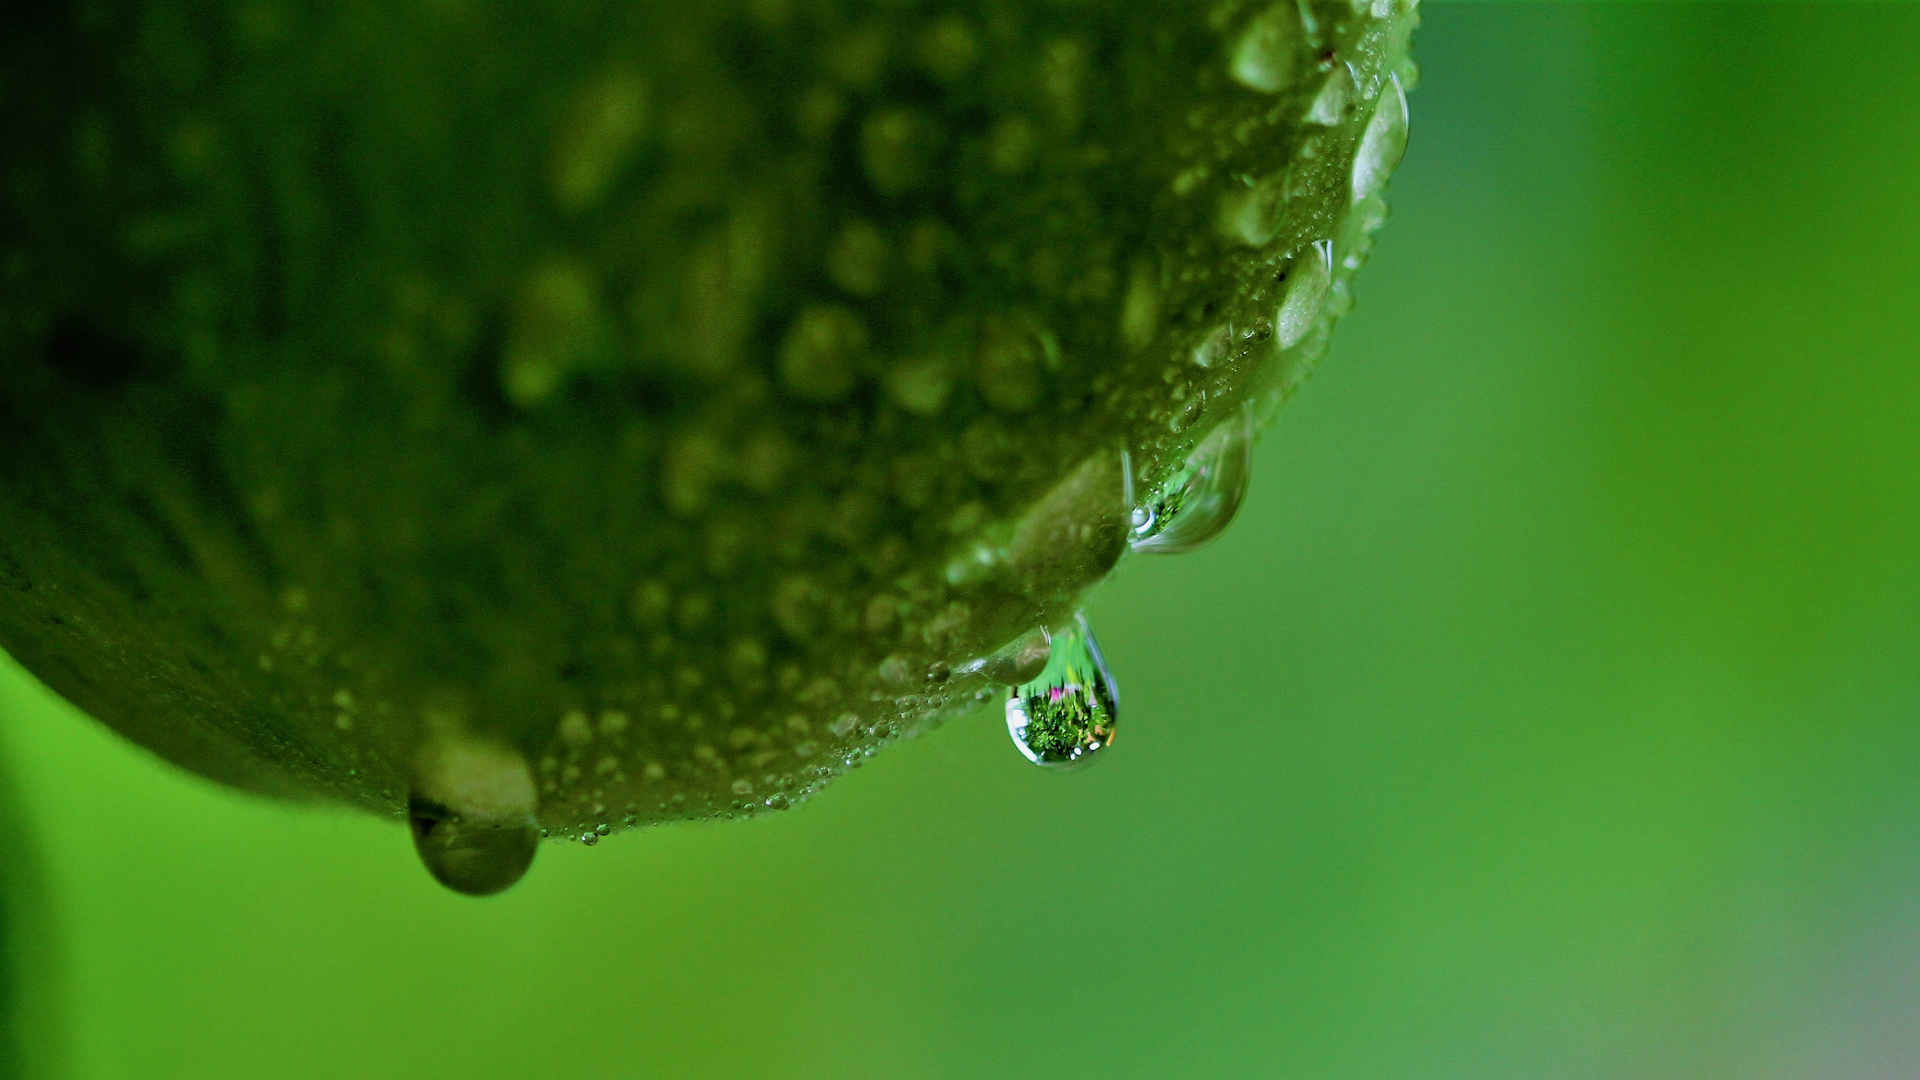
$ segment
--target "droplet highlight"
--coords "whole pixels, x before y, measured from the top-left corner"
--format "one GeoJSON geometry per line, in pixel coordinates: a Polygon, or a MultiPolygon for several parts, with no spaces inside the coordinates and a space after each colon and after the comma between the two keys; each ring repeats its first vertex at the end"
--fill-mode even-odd
{"type": "Polygon", "coordinates": [[[1239,509],[1250,482],[1253,433],[1251,408],[1245,408],[1209,433],[1163,485],[1133,510],[1131,550],[1161,554],[1177,554],[1192,550],[1219,535],[1229,525],[1239,509]]]}
{"type": "Polygon", "coordinates": [[[1011,690],[1005,709],[1009,734],[1022,755],[1039,766],[1063,770],[1085,766],[1113,742],[1117,728],[1118,692],[1083,614],[1076,616],[1071,624],[1050,633],[1050,657],[1038,677],[1011,690]]]}

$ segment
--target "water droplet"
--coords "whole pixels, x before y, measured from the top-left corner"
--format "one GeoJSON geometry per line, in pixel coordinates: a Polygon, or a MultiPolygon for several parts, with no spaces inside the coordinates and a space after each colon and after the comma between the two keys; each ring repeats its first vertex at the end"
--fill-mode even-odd
{"type": "Polygon", "coordinates": [[[1004,412],[1019,413],[1032,409],[1042,398],[1045,388],[1041,371],[1046,362],[1045,332],[1027,319],[1015,317],[991,317],[983,322],[975,355],[975,375],[981,395],[994,408],[1004,412]]]}
{"type": "Polygon", "coordinates": [[[553,145],[547,171],[551,197],[561,209],[575,213],[590,210],[602,201],[637,146],[646,129],[648,118],[647,87],[634,73],[615,70],[579,90],[553,145]]]}
{"type": "Polygon", "coordinates": [[[1336,64],[1312,102],[1306,115],[1306,120],[1310,123],[1330,127],[1336,126],[1343,122],[1351,105],[1357,88],[1346,64],[1336,64]]]}
{"type": "Polygon", "coordinates": [[[836,286],[854,296],[868,298],[878,293],[885,283],[889,251],[886,239],[877,227],[863,220],[855,220],[844,225],[827,252],[827,274],[836,286]]]}
{"type": "Polygon", "coordinates": [[[1244,187],[1228,190],[1220,199],[1217,225],[1223,237],[1256,247],[1265,245],[1277,235],[1285,221],[1286,176],[1277,176],[1250,182],[1244,187]]]}
{"type": "Polygon", "coordinates": [[[563,740],[572,745],[579,746],[593,739],[593,730],[585,713],[578,710],[569,710],[563,717],[558,726],[558,733],[563,740]]]}
{"type": "Polygon", "coordinates": [[[497,894],[520,880],[530,865],[538,843],[538,832],[530,822],[499,824],[466,822],[442,807],[416,798],[410,801],[410,821],[416,849],[424,865],[437,881],[457,892],[476,897],[497,894]]]}
{"type": "Polygon", "coordinates": [[[982,669],[988,678],[1007,686],[1016,686],[1036,679],[1048,662],[1051,654],[1050,638],[1044,629],[1035,629],[1000,650],[987,660],[982,669]]]}
{"type": "Polygon", "coordinates": [[[1150,264],[1141,260],[1136,262],[1130,273],[1129,284],[1122,307],[1120,329],[1122,338],[1129,347],[1136,349],[1142,348],[1152,340],[1158,328],[1160,297],[1150,264]]]}
{"type": "Polygon", "coordinates": [[[883,377],[883,386],[890,401],[911,413],[921,416],[934,416],[943,410],[954,387],[954,366],[945,355],[934,354],[902,361],[889,369],[883,377]]]}
{"type": "Polygon", "coordinates": [[[1295,65],[1295,51],[1302,35],[1298,12],[1291,3],[1280,3],[1253,19],[1233,49],[1230,70],[1234,79],[1250,89],[1266,93],[1279,93],[1291,83],[1295,65]]]}
{"type": "Polygon", "coordinates": [[[1038,677],[1011,690],[1006,706],[1008,730],[1019,751],[1032,762],[1050,768],[1080,767],[1113,742],[1117,720],[1117,691],[1084,616],[1076,615],[1072,623],[1050,633],[1051,656],[1038,677]]]}
{"type": "Polygon", "coordinates": [[[488,896],[508,888],[524,876],[534,856],[539,838],[534,816],[536,798],[533,780],[524,758],[504,746],[475,739],[438,739],[423,750],[409,800],[409,819],[416,850],[429,872],[445,886],[469,896],[488,896]]]}
{"type": "Polygon", "coordinates": [[[874,113],[864,121],[861,131],[861,160],[866,176],[875,190],[884,197],[897,197],[921,186],[933,176],[935,156],[943,140],[938,124],[929,116],[910,108],[893,108],[874,113]]]}
{"type": "Polygon", "coordinates": [[[1251,476],[1252,412],[1245,408],[1207,435],[1155,495],[1133,510],[1131,550],[1165,554],[1188,552],[1215,537],[1229,525],[1241,504],[1251,476]]]}
{"type": "Polygon", "coordinates": [[[582,264],[563,260],[546,264],[527,276],[516,298],[500,362],[501,387],[507,399],[520,408],[536,406],[553,398],[576,373],[596,367],[607,357],[614,334],[601,308],[597,282],[582,264]]]}
{"type": "Polygon", "coordinates": [[[1294,259],[1289,271],[1286,290],[1274,318],[1274,330],[1282,349],[1291,348],[1305,338],[1321,317],[1331,287],[1332,261],[1331,243],[1322,241],[1313,245],[1309,251],[1294,259]]]}
{"type": "Polygon", "coordinates": [[[795,394],[809,401],[828,403],[844,398],[854,387],[858,359],[868,346],[867,328],[851,310],[835,306],[816,306],[804,310],[789,328],[781,344],[780,371],[783,383],[795,394]]]}
{"type": "Polygon", "coordinates": [[[1205,336],[1191,351],[1190,358],[1193,364],[1202,368],[1210,368],[1232,355],[1235,345],[1234,329],[1230,322],[1219,326],[1205,336]]]}
{"type": "Polygon", "coordinates": [[[1382,189],[1404,153],[1408,134],[1408,115],[1404,93],[1397,76],[1389,76],[1389,84],[1383,91],[1363,135],[1353,163],[1352,176],[1353,201],[1358,202],[1382,189]]]}
{"type": "Polygon", "coordinates": [[[978,58],[979,44],[967,21],[956,15],[949,15],[936,22],[920,36],[918,55],[921,67],[941,83],[951,83],[967,73],[978,58]]]}

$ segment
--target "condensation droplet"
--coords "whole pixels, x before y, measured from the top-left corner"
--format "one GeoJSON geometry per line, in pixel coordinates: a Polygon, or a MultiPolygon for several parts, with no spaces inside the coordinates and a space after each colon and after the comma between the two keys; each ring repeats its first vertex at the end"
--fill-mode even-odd
{"type": "Polygon", "coordinates": [[[1310,123],[1330,127],[1336,126],[1344,121],[1357,89],[1348,67],[1344,64],[1336,64],[1312,102],[1306,115],[1306,120],[1310,123]]]}
{"type": "Polygon", "coordinates": [[[1332,255],[1330,242],[1322,241],[1313,245],[1311,250],[1294,259],[1288,277],[1285,293],[1274,318],[1274,330],[1279,346],[1283,349],[1293,347],[1306,337],[1321,317],[1331,285],[1332,255]]]}
{"type": "Polygon", "coordinates": [[[1173,555],[1191,550],[1219,535],[1231,522],[1241,504],[1250,480],[1253,433],[1251,408],[1245,408],[1208,434],[1154,495],[1133,510],[1131,550],[1173,555]]]}
{"type": "Polygon", "coordinates": [[[1051,655],[1050,637],[1044,629],[1035,629],[1017,639],[988,658],[982,666],[982,671],[989,678],[1006,686],[1016,686],[1034,680],[1045,667],[1051,655]]]}
{"type": "Polygon", "coordinates": [[[1233,326],[1229,323],[1223,323],[1207,334],[1191,351],[1190,359],[1193,364],[1202,368],[1211,368],[1216,364],[1231,356],[1235,345],[1233,326]]]}
{"type": "Polygon", "coordinates": [[[788,330],[781,345],[780,372],[783,383],[795,394],[809,401],[832,402],[845,397],[854,387],[858,359],[868,344],[867,328],[852,311],[838,306],[816,306],[803,311],[788,330]]]}
{"type": "Polygon", "coordinates": [[[1227,192],[1220,200],[1217,224],[1223,237],[1256,247],[1265,245],[1277,235],[1285,220],[1283,209],[1284,181],[1284,177],[1254,182],[1245,187],[1227,192]]]}
{"type": "Polygon", "coordinates": [[[1357,202],[1383,189],[1405,150],[1408,133],[1408,115],[1404,93],[1397,76],[1390,76],[1388,85],[1383,91],[1363,135],[1353,163],[1352,176],[1352,200],[1357,202]]]}
{"type": "Polygon", "coordinates": [[[548,263],[530,274],[522,283],[515,300],[500,362],[501,389],[509,401],[520,407],[532,407],[552,399],[574,375],[600,365],[611,346],[612,332],[600,307],[597,282],[581,264],[565,260],[548,263]]]}
{"type": "Polygon", "coordinates": [[[1118,702],[1117,690],[1083,614],[1076,615],[1072,623],[1051,633],[1051,656],[1038,677],[1013,689],[1005,706],[1008,730],[1017,748],[1029,760],[1044,767],[1063,769],[1083,766],[1114,741],[1117,720],[1118,702]]]}
{"type": "Polygon", "coordinates": [[[589,210],[601,203],[644,134],[649,116],[646,84],[630,71],[613,71],[579,91],[552,147],[548,168],[549,191],[557,206],[572,213],[589,210]]]}
{"type": "Polygon", "coordinates": [[[1230,71],[1235,80],[1251,89],[1265,93],[1279,93],[1291,84],[1295,66],[1295,51],[1301,36],[1298,10],[1290,3],[1279,3],[1253,19],[1234,47],[1231,58],[1230,71]]]}
{"type": "Polygon", "coordinates": [[[409,798],[409,821],[417,853],[432,876],[450,889],[471,896],[488,896],[504,890],[523,878],[537,849],[540,834],[534,818],[536,799],[533,777],[521,755],[501,745],[473,739],[438,739],[423,751],[409,798]]]}

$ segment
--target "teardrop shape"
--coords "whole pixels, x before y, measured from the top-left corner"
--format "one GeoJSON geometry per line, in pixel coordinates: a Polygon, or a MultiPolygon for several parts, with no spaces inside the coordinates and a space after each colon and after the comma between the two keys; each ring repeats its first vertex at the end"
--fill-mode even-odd
{"type": "Polygon", "coordinates": [[[1159,490],[1134,510],[1131,550],[1162,554],[1176,554],[1189,551],[1216,537],[1230,524],[1242,502],[1250,481],[1253,434],[1251,409],[1244,408],[1209,434],[1159,490]]]}
{"type": "Polygon", "coordinates": [[[433,878],[456,892],[475,897],[494,895],[517,883],[525,875],[536,852],[540,834],[535,820],[536,788],[523,756],[501,745],[469,738],[443,738],[430,743],[421,756],[409,802],[409,820],[417,853],[433,878]]]}
{"type": "Polygon", "coordinates": [[[1084,616],[1077,614],[1071,624],[1050,633],[1050,658],[1037,678],[1013,689],[1005,706],[1008,730],[1017,748],[1029,760],[1044,767],[1064,770],[1084,766],[1115,740],[1119,694],[1084,616]]]}
{"type": "Polygon", "coordinates": [[[1404,93],[1397,76],[1389,76],[1389,84],[1385,87],[1363,134],[1352,166],[1352,201],[1357,203],[1382,189],[1404,153],[1408,135],[1408,113],[1404,93]]]}

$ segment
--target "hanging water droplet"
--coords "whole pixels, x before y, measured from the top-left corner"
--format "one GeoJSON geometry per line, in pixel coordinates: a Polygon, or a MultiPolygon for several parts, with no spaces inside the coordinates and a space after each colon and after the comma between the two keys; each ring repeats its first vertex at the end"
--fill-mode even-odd
{"type": "Polygon", "coordinates": [[[409,804],[410,821],[416,849],[424,865],[437,881],[456,892],[477,897],[493,895],[519,882],[530,866],[539,841],[538,832],[530,821],[511,825],[468,822],[446,808],[424,800],[414,799],[409,804]]]}
{"type": "Polygon", "coordinates": [[[1352,201],[1358,202],[1382,189],[1404,153],[1408,132],[1408,115],[1404,93],[1397,76],[1389,76],[1389,83],[1383,90],[1356,152],[1352,170],[1352,201]]]}
{"type": "Polygon", "coordinates": [[[417,853],[432,876],[450,889],[471,896],[488,896],[504,890],[523,878],[537,850],[540,835],[534,816],[536,799],[533,779],[522,756],[494,743],[463,738],[436,740],[423,751],[409,800],[409,820],[417,853]]]}
{"type": "Polygon", "coordinates": [[[1164,554],[1179,554],[1197,547],[1218,535],[1230,524],[1243,499],[1251,477],[1252,410],[1245,408],[1207,435],[1161,488],[1133,511],[1131,550],[1164,554]]]}
{"type": "Polygon", "coordinates": [[[1050,633],[1050,657],[1038,677],[1013,689],[1005,706],[1008,730],[1017,748],[1029,760],[1046,768],[1082,767],[1114,741],[1117,721],[1118,692],[1083,614],[1075,616],[1073,623],[1050,633]]]}

